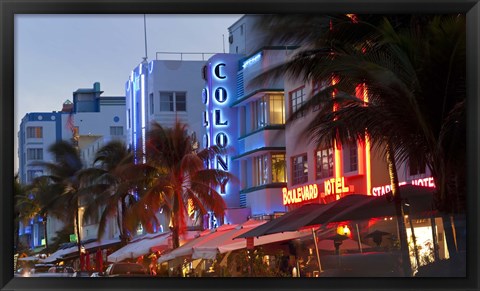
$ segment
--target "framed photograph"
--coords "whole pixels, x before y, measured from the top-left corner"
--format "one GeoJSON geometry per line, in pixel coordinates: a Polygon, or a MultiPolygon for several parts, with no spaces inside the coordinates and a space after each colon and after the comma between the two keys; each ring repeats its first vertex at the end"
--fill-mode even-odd
{"type": "Polygon", "coordinates": [[[478,176],[480,9],[479,0],[315,1],[300,2],[290,1],[131,1],[5,0],[0,3],[1,34],[0,115],[1,255],[1,290],[157,289],[208,290],[212,289],[271,290],[422,290],[427,289],[478,290],[478,176]]]}

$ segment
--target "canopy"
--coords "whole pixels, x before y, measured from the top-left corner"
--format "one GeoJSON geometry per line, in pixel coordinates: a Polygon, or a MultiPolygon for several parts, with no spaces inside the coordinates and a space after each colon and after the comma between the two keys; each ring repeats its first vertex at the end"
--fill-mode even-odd
{"type": "Polygon", "coordinates": [[[170,236],[170,232],[166,232],[164,233],[158,233],[154,236],[140,237],[142,238],[134,240],[130,242],[130,243],[111,254],[107,258],[107,262],[119,262],[130,258],[133,259],[145,254],[149,253],[151,248],[155,246],[162,245],[168,245],[168,237],[170,236]]]}
{"type": "MultiPolygon", "coordinates": [[[[130,243],[111,254],[107,258],[107,262],[119,262],[130,258],[131,259],[153,252],[157,250],[164,250],[169,248],[169,240],[171,237],[171,232],[167,232],[161,233],[148,234],[131,241],[130,243]]],[[[189,240],[199,233],[195,231],[187,231],[184,236],[184,240],[189,240]]]]}
{"type": "Polygon", "coordinates": [[[198,245],[203,241],[219,236],[223,234],[227,231],[234,229],[237,225],[224,224],[217,228],[212,230],[207,230],[203,232],[197,237],[187,242],[183,245],[173,250],[167,254],[160,256],[157,263],[160,263],[174,259],[178,257],[189,256],[193,254],[193,248],[198,245]]]}
{"type": "MultiPolygon", "coordinates": [[[[243,233],[253,228],[262,225],[267,221],[254,220],[250,220],[237,226],[233,229],[226,231],[221,232],[216,235],[209,235],[207,239],[197,244],[193,249],[192,258],[195,259],[201,258],[206,259],[214,259],[218,253],[223,253],[218,249],[225,245],[231,244],[239,241],[240,240],[234,241],[234,238],[243,233]]],[[[247,247],[243,239],[243,248],[247,247]]]]}
{"type": "MultiPolygon", "coordinates": [[[[265,221],[250,220],[240,225],[224,225],[211,232],[204,235],[193,240],[165,255],[160,257],[157,261],[160,263],[184,256],[190,256],[194,259],[214,259],[219,254],[246,248],[247,244],[245,239],[234,239],[243,233],[248,231],[253,228],[261,226],[267,222],[265,221]]],[[[254,246],[264,245],[266,244],[295,239],[311,235],[310,231],[296,231],[282,234],[274,234],[265,236],[258,238],[254,238],[254,246]]]]}
{"type": "MultiPolygon", "coordinates": [[[[302,230],[300,231],[289,232],[281,233],[277,233],[254,238],[254,246],[258,246],[272,243],[285,241],[302,238],[313,235],[309,230],[302,230]]],[[[218,247],[219,253],[223,253],[237,250],[241,249],[246,248],[246,239],[236,242],[224,245],[218,247]]]]}
{"type": "MultiPolygon", "coordinates": [[[[307,204],[295,209],[280,217],[268,222],[261,226],[240,235],[237,237],[256,237],[264,235],[298,230],[304,227],[350,220],[359,220],[387,216],[396,216],[394,202],[386,198],[391,195],[391,191],[384,196],[370,196],[362,194],[352,194],[330,203],[326,204],[307,204]]],[[[431,213],[432,209],[432,201],[434,189],[430,188],[410,185],[405,185],[400,187],[403,203],[410,205],[404,208],[406,213],[415,216],[425,215],[431,213]]]]}
{"type": "MultiPolygon", "coordinates": [[[[65,257],[75,253],[78,255],[78,247],[76,242],[72,242],[63,245],[56,251],[46,258],[40,261],[44,263],[52,263],[56,261],[65,259],[65,257]]],[[[85,250],[89,251],[120,243],[120,240],[118,239],[103,240],[89,239],[90,240],[83,241],[82,244],[84,246],[85,250]]]]}

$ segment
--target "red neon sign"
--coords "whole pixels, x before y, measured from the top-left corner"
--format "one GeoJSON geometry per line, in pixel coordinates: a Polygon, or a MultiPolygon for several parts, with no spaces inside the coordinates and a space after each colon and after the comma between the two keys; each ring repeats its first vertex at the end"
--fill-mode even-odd
{"type": "MultiPolygon", "coordinates": [[[[413,185],[432,188],[435,188],[435,186],[433,177],[426,177],[428,178],[423,178],[412,180],[411,183],[413,185]]],[[[372,195],[375,196],[381,196],[391,191],[392,188],[391,185],[385,185],[383,186],[373,187],[372,190],[372,195]]],[[[408,183],[406,182],[401,182],[400,181],[399,186],[405,185],[408,183]]]]}
{"type": "Polygon", "coordinates": [[[286,187],[282,188],[283,198],[283,203],[284,205],[288,205],[302,202],[314,200],[318,198],[318,188],[317,184],[312,184],[308,185],[302,186],[289,190],[286,187]]]}

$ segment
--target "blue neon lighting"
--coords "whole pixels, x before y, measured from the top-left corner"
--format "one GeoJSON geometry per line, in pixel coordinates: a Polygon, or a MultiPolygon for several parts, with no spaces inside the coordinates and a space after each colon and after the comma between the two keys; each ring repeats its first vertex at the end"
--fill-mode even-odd
{"type": "Polygon", "coordinates": [[[260,52],[256,54],[243,62],[242,67],[244,69],[256,63],[260,60],[262,56],[262,52],[260,52]]]}

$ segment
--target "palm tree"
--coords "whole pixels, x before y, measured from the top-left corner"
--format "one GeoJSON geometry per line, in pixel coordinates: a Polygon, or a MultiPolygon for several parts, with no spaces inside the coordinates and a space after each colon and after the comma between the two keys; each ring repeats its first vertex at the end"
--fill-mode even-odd
{"type": "Polygon", "coordinates": [[[86,185],[82,182],[82,174],[83,164],[77,149],[71,143],[62,140],[55,143],[50,146],[49,150],[54,156],[56,162],[40,162],[37,164],[45,167],[48,174],[42,177],[51,185],[51,191],[52,199],[45,211],[54,211],[55,214],[62,213],[62,220],[68,224],[72,222],[75,227],[74,232],[77,236],[77,242],[79,254],[81,253],[81,241],[79,209],[80,199],[88,192],[84,186],[86,185]]]}
{"type": "Polygon", "coordinates": [[[13,195],[14,199],[15,219],[14,223],[15,241],[15,250],[19,252],[19,224],[22,223],[26,224],[34,217],[38,210],[37,206],[32,200],[30,195],[24,185],[20,183],[19,178],[17,173],[14,179],[14,191],[13,195]]]}
{"type": "Polygon", "coordinates": [[[135,183],[142,180],[143,175],[139,176],[139,172],[133,166],[133,156],[122,141],[111,141],[103,146],[97,151],[94,162],[94,166],[86,171],[86,175],[90,176],[91,183],[97,187],[91,189],[94,195],[89,195],[86,204],[92,206],[87,208],[84,214],[85,218],[98,216],[98,206],[103,206],[99,224],[97,237],[100,239],[103,235],[109,218],[115,218],[119,228],[121,241],[126,244],[131,237],[127,227],[125,218],[128,206],[133,202],[130,189],[135,188],[135,183]]]}
{"type": "Polygon", "coordinates": [[[179,247],[179,237],[186,229],[187,208],[189,201],[203,214],[212,211],[219,217],[224,217],[225,203],[222,197],[216,190],[225,178],[234,179],[229,173],[219,170],[206,168],[207,161],[212,158],[215,153],[219,153],[220,149],[214,147],[196,152],[191,137],[187,133],[187,126],[177,121],[172,128],[165,128],[158,123],[153,122],[147,138],[146,147],[146,164],[140,164],[147,178],[143,186],[139,186],[136,190],[139,195],[139,199],[129,210],[129,228],[134,229],[140,221],[149,232],[153,231],[153,226],[158,223],[155,215],[162,209],[170,220],[170,228],[172,232],[173,248],[179,247]]]}
{"type": "MultiPolygon", "coordinates": [[[[464,213],[464,205],[456,201],[464,201],[465,191],[448,191],[446,178],[447,166],[452,172],[465,173],[464,165],[452,162],[464,152],[464,112],[461,105],[465,98],[465,19],[461,16],[412,17],[410,22],[398,17],[379,21],[378,17],[369,17],[371,21],[363,22],[350,16],[329,17],[318,32],[304,32],[302,41],[308,45],[288,62],[268,73],[260,79],[286,73],[307,82],[320,82],[332,78],[336,81],[322,89],[290,118],[290,123],[300,111],[317,106],[322,106],[304,132],[319,144],[339,144],[369,138],[374,149],[382,151],[387,158],[395,199],[400,207],[401,197],[399,191],[395,163],[407,163],[409,158],[426,163],[432,171],[437,189],[437,209],[447,213],[464,213]],[[446,136],[461,138],[462,142],[455,144],[457,152],[450,159],[448,150],[456,140],[447,139],[446,136]],[[364,85],[368,92],[368,100],[358,98],[356,92],[359,85],[364,85]],[[392,22],[401,26],[394,27],[392,22]]],[[[288,39],[296,36],[283,25],[283,36],[288,39]]],[[[401,208],[397,211],[401,216],[401,208]]],[[[462,183],[452,183],[458,186],[462,183]]]]}

